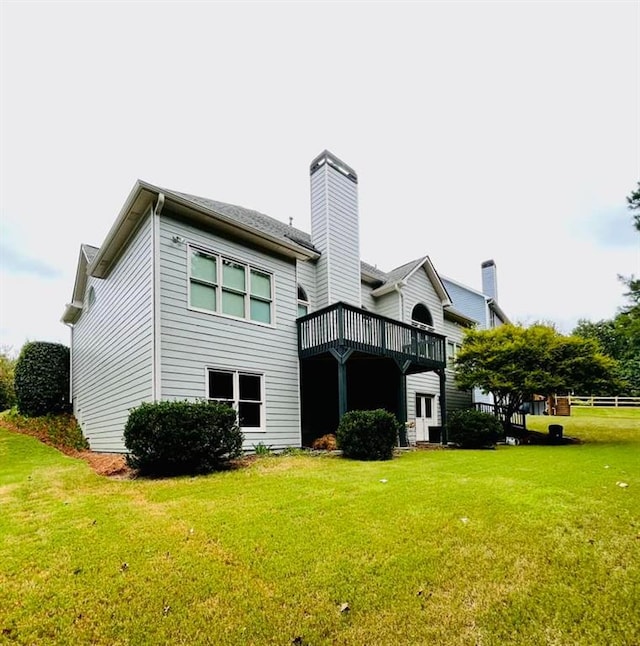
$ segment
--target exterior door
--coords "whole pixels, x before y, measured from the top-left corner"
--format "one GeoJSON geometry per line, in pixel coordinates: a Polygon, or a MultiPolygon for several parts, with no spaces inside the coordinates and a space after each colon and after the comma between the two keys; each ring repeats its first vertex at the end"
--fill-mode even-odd
{"type": "Polygon", "coordinates": [[[437,425],[435,401],[435,396],[426,394],[416,394],[415,411],[416,409],[416,441],[430,441],[429,434],[429,427],[437,425]]]}

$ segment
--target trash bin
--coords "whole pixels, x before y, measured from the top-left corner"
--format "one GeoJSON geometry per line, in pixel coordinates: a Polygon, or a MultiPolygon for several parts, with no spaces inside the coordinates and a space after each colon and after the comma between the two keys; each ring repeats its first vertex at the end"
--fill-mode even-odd
{"type": "Polygon", "coordinates": [[[558,440],[562,439],[563,435],[563,426],[558,424],[550,424],[548,427],[549,435],[553,440],[558,440]]]}

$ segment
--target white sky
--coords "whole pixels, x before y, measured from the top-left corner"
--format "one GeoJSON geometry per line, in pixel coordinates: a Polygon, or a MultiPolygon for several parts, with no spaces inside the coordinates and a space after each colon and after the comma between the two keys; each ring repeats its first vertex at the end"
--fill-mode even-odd
{"type": "Polygon", "coordinates": [[[640,236],[633,231],[625,200],[640,176],[640,2],[415,2],[411,3],[13,2],[1,1],[2,76],[1,101],[0,343],[18,350],[26,339],[68,342],[68,330],[58,321],[71,295],[80,242],[100,246],[136,179],[252,208],[309,231],[309,162],[326,147],[358,171],[362,258],[386,270],[428,253],[440,273],[479,289],[481,261],[492,257],[498,266],[499,304],[515,321],[552,320],[568,332],[579,318],[610,318],[624,301],[617,274],[640,273],[640,236]]]}

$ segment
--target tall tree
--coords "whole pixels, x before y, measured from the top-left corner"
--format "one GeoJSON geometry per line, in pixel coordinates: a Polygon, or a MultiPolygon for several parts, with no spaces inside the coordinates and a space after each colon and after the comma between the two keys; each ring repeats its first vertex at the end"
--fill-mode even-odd
{"type": "Polygon", "coordinates": [[[628,203],[628,209],[637,212],[633,215],[634,221],[634,225],[637,230],[640,231],[640,181],[639,181],[636,189],[626,198],[628,203]]]}
{"type": "Polygon", "coordinates": [[[455,363],[455,381],[459,387],[467,389],[478,387],[492,394],[497,405],[504,408],[508,426],[514,413],[535,394],[548,395],[572,391],[597,392],[608,390],[617,382],[615,361],[602,353],[594,340],[576,336],[564,336],[550,326],[536,324],[527,328],[516,325],[506,325],[488,330],[467,330],[455,363]]]}

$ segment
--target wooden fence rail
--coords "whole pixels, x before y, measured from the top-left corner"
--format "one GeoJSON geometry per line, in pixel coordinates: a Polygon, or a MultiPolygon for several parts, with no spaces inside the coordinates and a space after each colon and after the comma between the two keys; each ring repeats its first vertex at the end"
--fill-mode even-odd
{"type": "Polygon", "coordinates": [[[571,406],[604,407],[640,407],[640,397],[598,396],[578,396],[572,395],[568,397],[571,406]]]}

